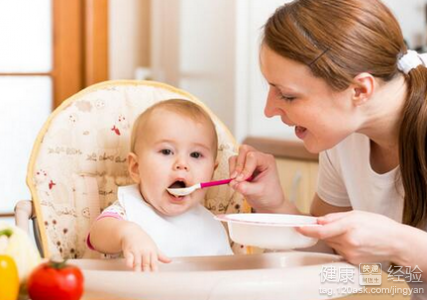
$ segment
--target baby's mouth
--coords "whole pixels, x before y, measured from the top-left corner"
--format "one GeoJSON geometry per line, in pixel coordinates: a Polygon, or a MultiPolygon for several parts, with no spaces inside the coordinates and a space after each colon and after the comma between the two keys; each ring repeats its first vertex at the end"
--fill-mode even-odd
{"type": "MultiPolygon", "coordinates": [[[[186,182],[181,180],[178,180],[174,182],[167,188],[170,189],[185,188],[187,187],[186,182]]],[[[176,198],[182,199],[186,196],[178,196],[171,193],[167,190],[167,191],[169,194],[170,195],[176,198]]]]}
{"type": "Polygon", "coordinates": [[[180,180],[178,180],[174,182],[167,188],[183,188],[187,187],[185,182],[180,180]]]}

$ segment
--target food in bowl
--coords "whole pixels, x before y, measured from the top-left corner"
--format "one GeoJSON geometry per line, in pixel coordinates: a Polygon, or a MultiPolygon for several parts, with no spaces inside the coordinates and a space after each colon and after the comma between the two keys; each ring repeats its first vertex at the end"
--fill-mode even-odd
{"type": "Polygon", "coordinates": [[[228,223],[230,238],[235,242],[243,245],[254,246],[266,249],[277,250],[287,250],[310,247],[317,243],[317,239],[304,236],[295,230],[296,227],[309,226],[319,226],[315,217],[297,215],[281,214],[267,214],[257,213],[255,214],[229,214],[219,215],[215,217],[217,220],[228,223]]]}

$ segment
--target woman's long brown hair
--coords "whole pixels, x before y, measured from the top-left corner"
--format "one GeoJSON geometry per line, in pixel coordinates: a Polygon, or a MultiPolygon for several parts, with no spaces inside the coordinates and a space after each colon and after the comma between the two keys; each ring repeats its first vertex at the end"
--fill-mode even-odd
{"type": "MultiPolygon", "coordinates": [[[[358,73],[367,72],[386,82],[401,74],[397,67],[398,60],[407,50],[399,24],[388,8],[379,0],[298,0],[279,7],[266,23],[264,30],[263,43],[280,55],[307,65],[315,76],[324,79],[331,88],[338,91],[348,88],[358,73]]],[[[405,74],[408,88],[407,96],[401,121],[399,136],[399,158],[401,178],[405,193],[404,200],[403,223],[416,227],[421,227],[425,225],[427,210],[427,81],[427,69],[422,65],[405,74]]]]}

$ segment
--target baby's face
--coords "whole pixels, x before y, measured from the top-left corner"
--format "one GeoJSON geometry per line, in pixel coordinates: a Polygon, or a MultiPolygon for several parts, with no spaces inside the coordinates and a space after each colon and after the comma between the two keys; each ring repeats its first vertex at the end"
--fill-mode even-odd
{"type": "Polygon", "coordinates": [[[201,202],[207,190],[200,189],[185,197],[177,197],[168,193],[166,189],[170,187],[187,187],[202,182],[211,180],[215,167],[215,152],[214,145],[215,137],[207,122],[197,122],[186,116],[165,110],[153,111],[143,130],[142,137],[137,142],[136,153],[138,165],[140,191],[145,200],[163,215],[172,216],[178,215],[188,210],[201,202]]]}

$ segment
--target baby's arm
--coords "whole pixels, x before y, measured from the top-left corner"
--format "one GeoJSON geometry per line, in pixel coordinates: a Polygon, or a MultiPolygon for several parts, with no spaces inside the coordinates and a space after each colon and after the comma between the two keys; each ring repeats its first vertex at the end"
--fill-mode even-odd
{"type": "Polygon", "coordinates": [[[111,217],[105,217],[95,221],[90,231],[90,244],[98,251],[105,253],[118,253],[122,251],[128,266],[136,271],[155,271],[158,269],[157,260],[167,263],[171,260],[163,254],[157,247],[151,237],[135,223],[124,220],[111,217]]]}

